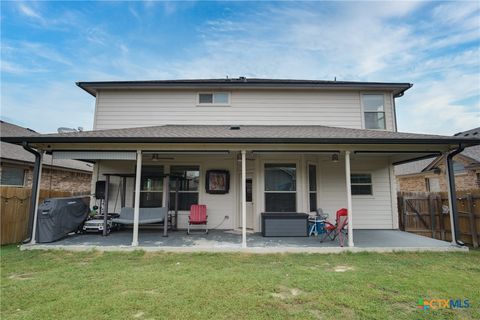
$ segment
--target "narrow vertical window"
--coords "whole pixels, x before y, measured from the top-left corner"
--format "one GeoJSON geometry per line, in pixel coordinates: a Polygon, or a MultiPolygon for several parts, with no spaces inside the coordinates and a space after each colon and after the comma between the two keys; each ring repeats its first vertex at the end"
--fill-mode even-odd
{"type": "Polygon", "coordinates": [[[317,210],[317,177],[316,179],[317,174],[316,165],[311,165],[311,163],[308,167],[309,179],[308,178],[309,188],[309,212],[313,212],[317,210]]]}

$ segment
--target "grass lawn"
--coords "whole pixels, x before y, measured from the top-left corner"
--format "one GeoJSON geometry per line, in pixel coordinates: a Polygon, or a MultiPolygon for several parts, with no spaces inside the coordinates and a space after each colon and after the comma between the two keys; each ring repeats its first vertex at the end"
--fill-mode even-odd
{"type": "Polygon", "coordinates": [[[124,253],[41,251],[19,251],[16,246],[1,247],[1,319],[272,319],[480,319],[480,251],[465,253],[403,253],[381,254],[367,253],[345,254],[278,254],[266,255],[244,254],[199,254],[147,253],[142,252],[124,253]],[[416,307],[419,298],[430,299],[469,299],[471,307],[467,309],[450,309],[423,311],[416,307]]]}

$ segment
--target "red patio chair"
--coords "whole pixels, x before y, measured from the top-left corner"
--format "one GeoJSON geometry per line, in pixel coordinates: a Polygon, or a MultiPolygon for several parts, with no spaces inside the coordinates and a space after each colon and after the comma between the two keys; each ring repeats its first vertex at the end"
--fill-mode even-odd
{"type": "Polygon", "coordinates": [[[208,234],[207,219],[208,219],[207,210],[207,206],[205,205],[200,205],[196,204],[198,205],[191,205],[189,217],[187,230],[187,234],[190,234],[190,227],[193,225],[205,225],[205,233],[208,234]]]}
{"type": "Polygon", "coordinates": [[[348,223],[348,211],[345,207],[336,212],[336,220],[335,225],[327,221],[325,223],[325,233],[320,242],[322,242],[328,237],[331,241],[335,240],[338,235],[339,239],[340,245],[343,248],[344,244],[343,238],[347,235],[346,227],[348,223]]]}

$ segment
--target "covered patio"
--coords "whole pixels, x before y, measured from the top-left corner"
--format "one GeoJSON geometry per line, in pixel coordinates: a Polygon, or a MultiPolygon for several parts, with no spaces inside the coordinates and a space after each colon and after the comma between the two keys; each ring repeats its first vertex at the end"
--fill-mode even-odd
{"type": "Polygon", "coordinates": [[[451,243],[396,230],[354,230],[355,247],[339,247],[338,239],[333,241],[328,239],[321,243],[319,237],[263,237],[258,233],[249,233],[247,239],[247,247],[242,249],[242,241],[241,232],[232,230],[211,230],[209,234],[195,233],[188,235],[183,231],[171,232],[168,237],[161,237],[161,230],[149,229],[141,231],[138,247],[131,247],[131,230],[124,230],[111,233],[108,237],[104,237],[100,234],[74,234],[56,242],[45,244],[25,245],[21,248],[26,250],[35,249],[57,249],[79,251],[97,250],[102,251],[128,251],[138,249],[149,251],[194,252],[242,252],[263,253],[296,252],[326,253],[352,251],[357,252],[433,251],[469,251],[466,247],[453,246],[451,243]]]}
{"type": "MultiPolygon", "coordinates": [[[[448,250],[456,248],[457,209],[451,200],[449,213],[453,232],[453,244],[399,232],[393,165],[427,157],[446,154],[449,199],[454,199],[455,192],[452,157],[468,146],[478,144],[475,139],[316,126],[238,126],[168,125],[154,127],[117,129],[20,137],[1,137],[5,141],[21,144],[36,157],[33,187],[30,218],[30,244],[24,248],[33,248],[36,243],[38,196],[42,166],[41,159],[45,151],[57,159],[77,159],[95,163],[94,181],[105,181],[104,212],[117,213],[126,207],[132,210],[131,229],[106,235],[107,215],[103,216],[104,237],[92,234],[69,237],[51,244],[37,244],[35,248],[53,248],[119,250],[141,248],[147,250],[193,251],[200,250],[216,251],[315,252],[420,250],[448,250]],[[317,238],[264,238],[258,233],[264,225],[262,213],[287,213],[301,215],[311,214],[322,208],[329,214],[331,223],[335,218],[335,212],[342,208],[348,212],[346,248],[340,248],[337,242],[320,243],[317,238]],[[208,229],[218,229],[209,234],[188,236],[180,230],[188,227],[190,204],[200,204],[208,206],[208,229]],[[168,212],[162,215],[163,232],[141,229],[142,225],[142,208],[165,208],[168,212]],[[216,182],[207,173],[214,172],[226,172],[222,192],[212,192],[216,182]],[[180,175],[187,182],[178,189],[172,178],[180,175]],[[167,220],[174,215],[173,223],[167,220]]],[[[95,201],[102,201],[98,196],[95,201]]]]}

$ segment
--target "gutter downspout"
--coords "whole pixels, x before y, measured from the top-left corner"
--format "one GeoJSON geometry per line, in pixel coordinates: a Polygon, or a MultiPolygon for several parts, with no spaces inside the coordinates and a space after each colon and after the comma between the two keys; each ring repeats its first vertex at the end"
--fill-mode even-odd
{"type": "Polygon", "coordinates": [[[462,246],[464,246],[464,243],[458,240],[457,235],[460,235],[459,231],[458,220],[458,211],[456,199],[456,195],[455,180],[453,166],[453,157],[462,152],[466,148],[461,144],[459,144],[458,148],[452,152],[448,154],[446,158],[447,166],[448,178],[449,196],[450,208],[452,212],[453,219],[452,220],[453,224],[452,229],[452,239],[455,244],[462,246]]]}
{"type": "Polygon", "coordinates": [[[28,238],[23,241],[23,243],[27,243],[33,240],[32,237],[34,221],[37,195],[39,191],[38,188],[38,183],[40,176],[40,167],[42,159],[42,154],[36,150],[30,147],[28,143],[24,141],[22,145],[25,150],[31,153],[35,156],[35,160],[34,167],[32,183],[32,189],[30,199],[29,217],[28,232],[28,238]]]}

